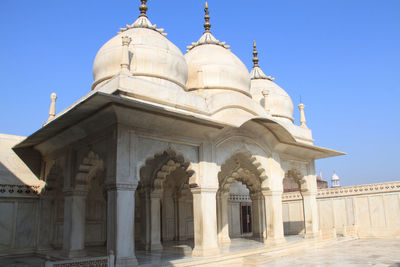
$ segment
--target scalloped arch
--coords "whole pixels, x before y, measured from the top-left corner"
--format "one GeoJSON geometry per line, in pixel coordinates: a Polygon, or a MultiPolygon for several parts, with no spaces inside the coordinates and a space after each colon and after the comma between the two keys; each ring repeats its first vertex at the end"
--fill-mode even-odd
{"type": "Polygon", "coordinates": [[[295,182],[297,182],[301,191],[307,191],[307,181],[304,174],[296,168],[295,167],[291,167],[285,174],[285,178],[286,177],[292,178],[295,182]]]}
{"type": "Polygon", "coordinates": [[[143,187],[153,188],[160,189],[167,176],[171,173],[178,168],[182,168],[186,172],[188,179],[189,184],[192,186],[196,186],[196,180],[194,168],[192,163],[185,160],[184,156],[170,147],[162,151],[156,153],[151,157],[147,158],[144,165],[140,169],[140,180],[139,184],[143,187]]]}
{"type": "Polygon", "coordinates": [[[76,185],[89,185],[92,179],[104,171],[104,163],[100,156],[91,150],[86,154],[86,155],[82,161],[82,162],[79,167],[78,172],[75,179],[76,185]]]}
{"type": "Polygon", "coordinates": [[[251,193],[256,193],[261,191],[263,182],[268,179],[266,171],[256,157],[252,155],[249,151],[243,150],[245,151],[239,151],[232,155],[221,165],[221,169],[218,175],[219,189],[221,193],[225,193],[229,192],[230,185],[235,181],[239,181],[247,186],[251,193]]]}

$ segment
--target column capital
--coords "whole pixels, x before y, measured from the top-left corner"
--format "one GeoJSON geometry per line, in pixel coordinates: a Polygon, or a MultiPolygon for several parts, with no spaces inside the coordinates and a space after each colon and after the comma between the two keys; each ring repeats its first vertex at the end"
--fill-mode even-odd
{"type": "Polygon", "coordinates": [[[211,193],[216,194],[218,190],[218,188],[202,187],[195,187],[197,188],[192,188],[190,189],[193,195],[194,194],[207,193],[211,193]]]}
{"type": "Polygon", "coordinates": [[[228,198],[230,197],[230,193],[228,192],[220,191],[218,192],[217,190],[217,198],[219,199],[228,198]]]}
{"type": "Polygon", "coordinates": [[[79,188],[81,189],[71,189],[63,191],[65,197],[66,196],[87,196],[88,193],[88,189],[84,188],[79,188]]]}
{"type": "Polygon", "coordinates": [[[259,192],[252,193],[251,192],[250,197],[252,201],[261,199],[263,197],[263,193],[261,191],[259,192]]]}
{"type": "Polygon", "coordinates": [[[264,196],[280,196],[284,193],[280,190],[277,191],[273,190],[275,191],[269,190],[262,190],[261,193],[264,196]]]}
{"type": "Polygon", "coordinates": [[[138,184],[125,184],[118,183],[114,184],[110,184],[106,185],[107,192],[108,191],[136,191],[138,184]]]}
{"type": "Polygon", "coordinates": [[[162,192],[161,193],[158,189],[157,191],[151,192],[150,195],[151,198],[161,198],[162,192]]]}
{"type": "Polygon", "coordinates": [[[302,191],[300,192],[302,196],[317,196],[318,192],[316,191],[310,191],[306,190],[308,191],[302,191]]]}

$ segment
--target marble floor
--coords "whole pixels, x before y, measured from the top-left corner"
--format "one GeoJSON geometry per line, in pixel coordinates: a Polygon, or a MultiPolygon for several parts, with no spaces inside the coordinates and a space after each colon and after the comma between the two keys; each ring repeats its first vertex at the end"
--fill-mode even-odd
{"type": "Polygon", "coordinates": [[[260,266],[284,267],[295,266],[299,267],[304,266],[310,267],[315,266],[333,266],[331,267],[352,266],[356,267],[361,266],[381,266],[400,267],[400,239],[357,239],[344,242],[340,242],[337,246],[309,247],[305,250],[299,252],[295,254],[280,257],[260,266]]]}
{"type": "MultiPolygon", "coordinates": [[[[136,255],[139,264],[154,266],[158,264],[162,265],[164,264],[168,266],[168,263],[172,261],[184,259],[198,259],[198,257],[192,257],[191,255],[193,247],[193,240],[189,241],[171,242],[164,244],[164,249],[159,251],[152,251],[152,252],[137,250],[136,255]]],[[[220,247],[222,253],[228,253],[241,251],[251,249],[261,248],[264,247],[264,243],[260,240],[252,238],[236,238],[231,240],[231,244],[226,244],[220,247]]],[[[294,236],[289,238],[289,240],[293,240],[302,239],[301,237],[296,237],[294,236]]]]}
{"type": "MultiPolygon", "coordinates": [[[[150,253],[143,251],[137,251],[137,258],[139,263],[144,266],[170,266],[176,263],[180,266],[240,266],[280,266],[278,267],[299,266],[383,266],[400,267],[400,239],[370,239],[334,240],[323,243],[306,243],[301,237],[295,236],[288,236],[286,244],[279,249],[271,251],[265,250],[264,244],[257,240],[241,238],[232,240],[231,244],[223,246],[221,250],[223,255],[228,258],[232,255],[248,250],[253,250],[256,254],[235,258],[233,262],[228,260],[213,264],[195,263],[197,261],[205,258],[192,257],[190,256],[193,246],[193,242],[180,243],[170,242],[164,246],[164,250],[150,253]],[[292,249],[288,248],[292,245],[292,249]]],[[[33,256],[21,257],[0,257],[0,266],[22,267],[29,266],[44,266],[44,259],[33,256]]],[[[91,254],[101,253],[99,249],[96,253],[94,249],[91,254]]]]}

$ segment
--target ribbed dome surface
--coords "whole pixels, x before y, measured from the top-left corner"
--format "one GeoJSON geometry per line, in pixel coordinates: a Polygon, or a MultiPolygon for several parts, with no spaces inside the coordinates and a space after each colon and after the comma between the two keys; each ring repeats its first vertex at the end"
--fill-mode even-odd
{"type": "Polygon", "coordinates": [[[236,91],[249,95],[250,83],[248,70],[241,60],[228,49],[230,47],[221,42],[220,42],[210,33],[205,33],[198,42],[193,44],[185,55],[185,57],[188,67],[188,80],[186,85],[188,90],[209,89],[222,89],[236,91]]]}
{"type": "Polygon", "coordinates": [[[132,26],[138,25],[125,30],[107,42],[98,52],[94,61],[93,70],[94,81],[93,88],[98,84],[113,77],[121,71],[121,63],[123,50],[122,41],[123,35],[132,38],[128,48],[129,52],[129,66],[130,74],[136,76],[153,77],[167,80],[184,87],[187,80],[187,65],[184,57],[180,50],[171,42],[157,29],[156,30],[146,18],[141,18],[140,25],[138,21],[132,26]]]}
{"type": "Polygon", "coordinates": [[[251,94],[253,99],[259,103],[264,106],[264,97],[262,93],[263,89],[268,91],[268,107],[272,116],[276,117],[280,117],[288,119],[293,122],[293,109],[294,109],[292,101],[290,97],[284,90],[271,80],[267,79],[251,79],[251,94]]]}

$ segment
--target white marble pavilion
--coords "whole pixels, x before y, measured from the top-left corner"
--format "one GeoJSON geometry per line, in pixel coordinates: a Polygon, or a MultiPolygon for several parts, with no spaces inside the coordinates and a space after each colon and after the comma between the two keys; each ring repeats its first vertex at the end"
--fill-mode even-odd
{"type": "MultiPolygon", "coordinates": [[[[15,161],[19,160],[31,180],[38,179],[36,204],[25,211],[35,216],[33,231],[34,251],[45,255],[55,250],[61,251],[65,258],[78,258],[87,256],[88,248],[101,246],[114,253],[116,266],[131,266],[137,264],[136,250],[158,251],[170,241],[194,241],[193,256],[219,255],[222,245],[230,242],[231,237],[258,237],[266,246],[284,243],[283,178],[290,178],[298,184],[303,217],[299,232],[306,238],[318,238],[321,234],[317,195],[315,160],[340,155],[344,153],[314,145],[311,131],[306,124],[304,105],[300,102],[300,125],[294,124],[292,100],[289,95],[261,70],[254,42],[254,66],[250,72],[239,58],[233,54],[226,43],[220,41],[212,35],[208,5],[205,9],[204,34],[189,46],[185,55],[166,38],[166,34],[150,22],[147,12],[146,0],[142,0],[139,17],[134,23],[123,28],[98,51],[93,67],[94,83],[88,93],[61,113],[55,114],[55,96],[53,94],[49,120],[37,131],[28,137],[1,144],[2,150],[17,154],[15,161]]],[[[0,247],[5,254],[21,252],[25,249],[14,245],[0,247]]],[[[0,219],[0,234],[7,229],[7,219],[0,219]]],[[[11,199],[17,192],[6,192],[11,199]]]]}

